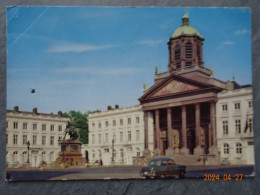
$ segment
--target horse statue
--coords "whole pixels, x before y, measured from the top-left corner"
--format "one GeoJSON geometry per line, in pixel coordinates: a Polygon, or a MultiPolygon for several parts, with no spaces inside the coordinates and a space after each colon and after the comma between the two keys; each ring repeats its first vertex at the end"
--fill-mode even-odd
{"type": "Polygon", "coordinates": [[[66,127],[65,134],[63,138],[64,141],[67,134],[70,136],[70,140],[78,140],[80,137],[80,135],[78,131],[77,131],[75,127],[76,127],[76,124],[72,122],[68,122],[67,126],[66,127]]]}

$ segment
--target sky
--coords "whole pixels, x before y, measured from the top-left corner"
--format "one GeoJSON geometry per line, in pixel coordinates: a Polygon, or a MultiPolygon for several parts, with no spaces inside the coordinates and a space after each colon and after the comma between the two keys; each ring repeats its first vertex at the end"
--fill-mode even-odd
{"type": "MultiPolygon", "coordinates": [[[[36,106],[41,113],[55,113],[59,111],[66,112],[73,110],[84,112],[98,109],[106,111],[108,104],[113,107],[117,103],[121,108],[140,104],[138,100],[143,95],[143,83],[145,82],[149,88],[154,82],[155,67],[158,66],[159,73],[167,71],[168,61],[168,49],[167,42],[176,29],[180,27],[185,8],[164,7],[140,7],[136,8],[124,7],[25,7],[17,6],[7,8],[7,109],[13,109],[16,105],[21,110],[30,111],[36,106]],[[30,89],[35,89],[36,93],[31,93],[30,89]]],[[[187,8],[191,26],[197,29],[205,39],[203,47],[204,66],[208,68],[213,67],[215,77],[223,81],[232,80],[233,73],[237,82],[241,85],[252,84],[251,33],[251,11],[246,8],[187,8]]]]}

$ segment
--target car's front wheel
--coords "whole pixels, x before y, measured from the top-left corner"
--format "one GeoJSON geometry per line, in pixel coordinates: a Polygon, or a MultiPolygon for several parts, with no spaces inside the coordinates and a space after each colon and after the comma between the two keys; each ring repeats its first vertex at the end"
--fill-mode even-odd
{"type": "Polygon", "coordinates": [[[163,174],[161,175],[160,176],[161,180],[162,179],[166,178],[166,176],[167,175],[163,174]]]}
{"type": "Polygon", "coordinates": [[[156,176],[156,172],[154,168],[151,169],[151,173],[155,179],[156,176]]]}
{"type": "Polygon", "coordinates": [[[183,178],[185,174],[185,171],[181,170],[183,171],[180,171],[179,176],[179,178],[183,178]]]}

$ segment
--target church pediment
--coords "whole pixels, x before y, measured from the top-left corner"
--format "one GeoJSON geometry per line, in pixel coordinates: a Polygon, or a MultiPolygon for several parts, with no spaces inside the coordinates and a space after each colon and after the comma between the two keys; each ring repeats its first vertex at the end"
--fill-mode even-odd
{"type": "Polygon", "coordinates": [[[138,100],[142,101],[146,99],[151,99],[161,97],[169,96],[173,95],[186,94],[190,92],[192,93],[193,92],[202,90],[208,88],[214,87],[214,86],[191,79],[175,75],[170,75],[170,76],[166,78],[162,81],[156,84],[147,90],[146,93],[138,100]]]}
{"type": "Polygon", "coordinates": [[[172,80],[172,81],[168,83],[163,87],[151,94],[150,97],[155,97],[168,95],[177,93],[190,91],[199,89],[201,88],[195,85],[190,84],[175,80],[172,80]]]}

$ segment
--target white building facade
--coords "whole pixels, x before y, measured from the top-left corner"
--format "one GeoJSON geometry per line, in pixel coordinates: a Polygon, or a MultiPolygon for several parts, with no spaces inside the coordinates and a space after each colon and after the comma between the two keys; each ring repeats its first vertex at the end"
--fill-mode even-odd
{"type": "MultiPolygon", "coordinates": [[[[83,149],[82,153],[89,159],[89,164],[98,164],[102,160],[103,165],[133,165],[133,158],[143,156],[144,144],[144,114],[141,105],[126,108],[114,109],[89,115],[89,142],[87,146],[82,148],[83,149]],[[114,149],[113,159],[112,157],[113,149],[114,149]]],[[[216,137],[218,151],[219,151],[220,163],[229,163],[235,165],[251,165],[255,164],[254,157],[254,144],[253,121],[253,111],[252,90],[252,86],[243,86],[239,88],[227,90],[218,93],[218,100],[216,104],[216,137]]],[[[151,112],[148,112],[148,146],[152,156],[154,152],[154,139],[153,135],[154,127],[154,117],[151,112]]]]}
{"type": "Polygon", "coordinates": [[[62,113],[58,111],[58,114],[50,114],[38,113],[35,107],[32,112],[23,111],[19,111],[19,108],[17,106],[12,110],[7,110],[6,117],[6,148],[7,152],[6,157],[6,161],[7,167],[17,168],[22,167],[26,165],[29,158],[30,167],[39,167],[43,160],[48,165],[53,164],[59,154],[60,150],[59,140],[63,139],[64,134],[66,127],[69,118],[62,117],[62,113]],[[28,140],[30,144],[29,149],[29,156],[28,153],[28,140]]]}
{"type": "Polygon", "coordinates": [[[254,142],[253,135],[254,137],[253,128],[253,113],[252,90],[252,86],[246,86],[237,89],[227,90],[223,91],[218,94],[218,99],[216,111],[217,123],[217,144],[220,155],[220,160],[222,163],[239,164],[247,164],[251,165],[255,163],[254,160],[254,142]]]}
{"type": "MultiPolygon", "coordinates": [[[[89,163],[94,164],[98,163],[102,160],[103,165],[133,165],[133,157],[141,157],[144,149],[144,117],[142,107],[138,105],[139,106],[135,106],[119,109],[116,105],[116,108],[106,111],[98,113],[90,114],[88,118],[89,122],[89,133],[88,154],[89,163]]],[[[152,130],[150,127],[149,134],[149,146],[151,151],[153,151],[153,139],[152,130]]],[[[152,116],[149,116],[149,122],[151,128],[152,126],[152,116]]]]}

